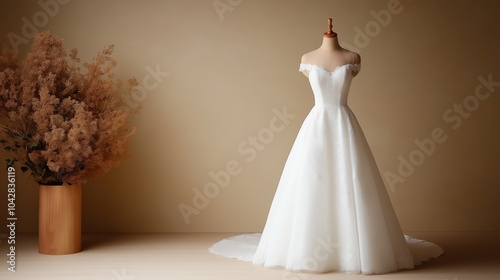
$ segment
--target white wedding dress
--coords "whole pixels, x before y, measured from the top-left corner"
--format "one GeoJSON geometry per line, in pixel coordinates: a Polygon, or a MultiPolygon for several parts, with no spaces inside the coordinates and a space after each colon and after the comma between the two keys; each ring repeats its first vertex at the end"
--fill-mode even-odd
{"type": "Polygon", "coordinates": [[[268,267],[280,267],[293,271],[316,272],[340,271],[353,273],[378,274],[404,269],[410,269],[424,261],[442,254],[443,250],[433,243],[413,238],[403,234],[373,156],[356,118],[347,105],[347,98],[354,71],[359,71],[361,66],[353,64],[342,65],[330,72],[317,65],[301,64],[300,71],[307,71],[316,103],[304,121],[289,155],[276,191],[263,233],[241,235],[222,240],[212,246],[209,250],[215,254],[247,261],[268,267]]]}

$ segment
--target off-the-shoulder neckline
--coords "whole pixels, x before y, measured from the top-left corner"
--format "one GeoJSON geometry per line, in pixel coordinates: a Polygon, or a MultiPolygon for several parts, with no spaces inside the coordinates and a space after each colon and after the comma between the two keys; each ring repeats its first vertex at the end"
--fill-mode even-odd
{"type": "Polygon", "coordinates": [[[337,71],[338,69],[346,67],[351,66],[359,67],[361,65],[359,64],[348,63],[346,64],[340,65],[336,67],[331,71],[329,71],[322,66],[321,65],[313,64],[304,63],[300,63],[300,66],[309,66],[316,67],[323,70],[324,71],[331,74],[337,71]]]}

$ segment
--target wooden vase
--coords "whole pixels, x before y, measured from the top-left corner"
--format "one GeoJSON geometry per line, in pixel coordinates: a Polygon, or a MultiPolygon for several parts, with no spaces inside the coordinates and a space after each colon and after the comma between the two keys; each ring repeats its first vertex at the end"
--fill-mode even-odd
{"type": "Polygon", "coordinates": [[[68,185],[39,185],[39,253],[50,255],[60,255],[76,253],[81,251],[81,209],[82,195],[81,186],[68,185]]]}

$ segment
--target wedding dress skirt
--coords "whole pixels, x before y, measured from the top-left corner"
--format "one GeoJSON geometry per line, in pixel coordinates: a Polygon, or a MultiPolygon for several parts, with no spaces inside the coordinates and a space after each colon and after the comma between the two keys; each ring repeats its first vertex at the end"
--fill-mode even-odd
{"type": "Polygon", "coordinates": [[[338,271],[368,274],[378,274],[404,269],[410,269],[424,261],[442,254],[443,250],[433,243],[413,238],[403,234],[375,161],[357,119],[347,105],[347,98],[354,71],[359,71],[359,65],[349,64],[341,66],[330,72],[317,65],[301,64],[300,71],[307,71],[316,103],[304,121],[289,155],[276,191],[263,233],[242,235],[223,240],[213,245],[209,250],[215,254],[248,261],[268,267],[280,267],[293,271],[316,272],[338,271]]]}

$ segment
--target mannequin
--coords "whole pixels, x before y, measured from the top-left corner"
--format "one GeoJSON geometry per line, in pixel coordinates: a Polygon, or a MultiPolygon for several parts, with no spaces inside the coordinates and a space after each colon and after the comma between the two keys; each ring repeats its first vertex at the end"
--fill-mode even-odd
{"type": "Polygon", "coordinates": [[[315,100],[314,105],[301,126],[286,162],[274,196],[262,234],[245,234],[224,239],[211,246],[209,251],[217,255],[249,261],[267,267],[281,267],[291,271],[306,272],[319,272],[340,271],[352,273],[379,274],[404,269],[411,269],[422,262],[442,254],[444,250],[435,244],[407,236],[403,234],[380,173],[360,125],[346,102],[353,76],[359,72],[360,58],[358,54],[344,49],[338,44],[337,36],[332,30],[331,18],[327,20],[329,29],[324,35],[323,42],[318,49],[303,55],[299,70],[307,75],[315,100]]]}
{"type": "MultiPolygon", "coordinates": [[[[348,64],[360,64],[361,60],[359,54],[345,49],[339,45],[337,33],[332,31],[332,19],[328,17],[328,31],[324,33],[322,44],[319,48],[303,55],[301,59],[301,63],[306,64],[314,64],[322,67],[331,73],[336,67],[348,64]]],[[[304,76],[308,77],[308,72],[304,70],[304,76]]],[[[353,72],[353,76],[357,76],[357,71],[353,72]]]]}

